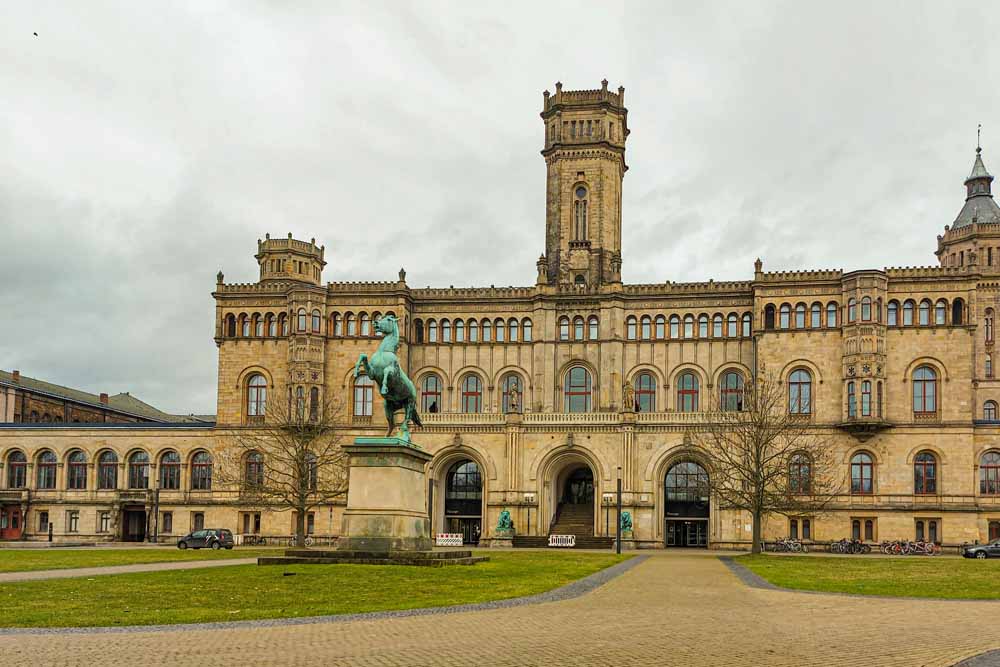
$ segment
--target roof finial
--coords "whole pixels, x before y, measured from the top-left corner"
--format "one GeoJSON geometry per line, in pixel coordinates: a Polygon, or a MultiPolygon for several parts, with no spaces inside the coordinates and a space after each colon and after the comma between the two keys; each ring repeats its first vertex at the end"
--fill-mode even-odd
{"type": "Polygon", "coordinates": [[[976,150],[977,154],[981,154],[981,128],[982,126],[980,122],[977,127],[977,148],[976,150]]]}

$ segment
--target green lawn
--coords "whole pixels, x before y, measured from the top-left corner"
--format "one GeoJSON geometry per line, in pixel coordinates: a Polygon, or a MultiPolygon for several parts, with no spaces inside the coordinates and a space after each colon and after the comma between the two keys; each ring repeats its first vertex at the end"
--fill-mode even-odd
{"type": "Polygon", "coordinates": [[[47,548],[41,549],[0,549],[0,572],[36,571],[42,570],[110,566],[149,563],[224,559],[254,557],[277,553],[273,550],[236,547],[232,550],[190,549],[184,551],[174,548],[92,549],[47,548]]]}
{"type": "Polygon", "coordinates": [[[547,591],[629,558],[608,554],[537,551],[489,553],[491,561],[473,566],[423,567],[350,565],[240,566],[13,583],[0,586],[0,627],[66,627],[164,624],[323,615],[442,606],[518,597],[547,591]]]}
{"type": "Polygon", "coordinates": [[[777,586],[793,589],[860,594],[911,597],[981,599],[1000,599],[1000,560],[984,560],[925,557],[870,558],[853,556],[836,557],[782,556],[739,556],[734,560],[777,586]]]}

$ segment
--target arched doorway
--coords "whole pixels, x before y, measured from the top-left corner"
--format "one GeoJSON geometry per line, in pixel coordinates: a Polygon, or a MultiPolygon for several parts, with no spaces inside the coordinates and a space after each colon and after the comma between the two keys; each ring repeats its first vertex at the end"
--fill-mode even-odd
{"type": "Polygon", "coordinates": [[[671,466],[664,477],[665,536],[665,547],[707,547],[710,509],[709,496],[709,476],[704,467],[692,461],[682,461],[671,466]]]}
{"type": "Polygon", "coordinates": [[[470,459],[463,459],[455,463],[449,468],[445,478],[445,490],[444,511],[446,532],[463,534],[463,544],[478,544],[482,529],[482,501],[483,495],[482,478],[478,464],[470,459]]]}
{"type": "Polygon", "coordinates": [[[578,537],[592,537],[594,533],[595,501],[595,484],[593,471],[588,465],[579,463],[566,466],[554,479],[555,513],[550,528],[549,534],[566,535],[574,535],[578,537]]]}

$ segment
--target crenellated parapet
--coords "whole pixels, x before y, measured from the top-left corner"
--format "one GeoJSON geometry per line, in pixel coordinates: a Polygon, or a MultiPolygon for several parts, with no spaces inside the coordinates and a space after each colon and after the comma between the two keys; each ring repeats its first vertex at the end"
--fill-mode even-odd
{"type": "Polygon", "coordinates": [[[839,281],[843,275],[842,269],[829,269],[827,270],[810,270],[767,272],[761,272],[755,277],[755,282],[762,283],[812,282],[819,281],[839,281]]]}

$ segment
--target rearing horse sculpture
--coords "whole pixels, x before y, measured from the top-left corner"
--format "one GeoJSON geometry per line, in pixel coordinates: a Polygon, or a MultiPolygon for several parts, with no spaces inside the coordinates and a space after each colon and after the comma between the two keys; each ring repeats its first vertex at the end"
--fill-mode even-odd
{"type": "Polygon", "coordinates": [[[397,411],[404,411],[403,419],[399,426],[402,440],[409,443],[410,437],[409,422],[422,426],[416,406],[416,391],[412,382],[400,367],[396,353],[399,346],[399,331],[396,316],[388,315],[376,320],[374,327],[376,331],[385,335],[375,353],[370,357],[362,352],[355,365],[354,378],[358,377],[363,366],[366,375],[379,387],[380,394],[384,400],[384,409],[388,424],[387,437],[392,435],[395,426],[394,416],[397,411]]]}

